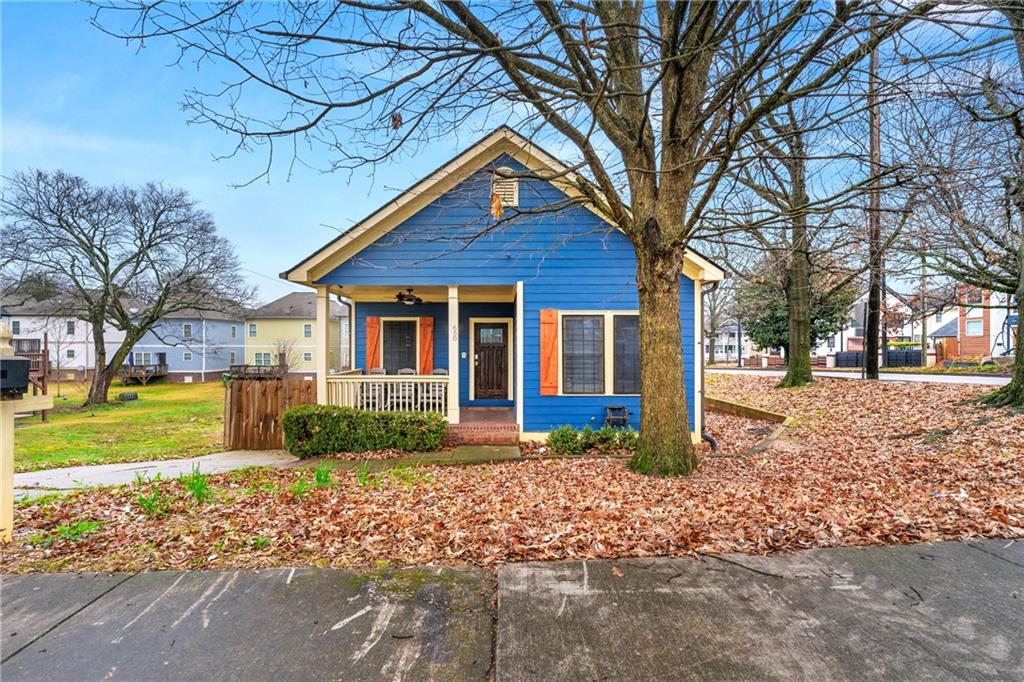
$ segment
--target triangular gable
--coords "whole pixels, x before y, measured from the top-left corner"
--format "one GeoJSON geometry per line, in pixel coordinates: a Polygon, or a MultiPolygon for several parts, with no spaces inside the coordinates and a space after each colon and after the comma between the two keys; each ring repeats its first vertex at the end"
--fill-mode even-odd
{"type": "MultiPolygon", "coordinates": [[[[553,178],[548,181],[574,200],[582,196],[574,184],[577,175],[561,162],[527,139],[508,127],[500,127],[385,205],[284,273],[280,276],[294,282],[311,285],[328,272],[360,252],[464,180],[502,155],[507,154],[535,174],[553,178]]],[[[684,256],[686,260],[684,271],[690,278],[711,281],[724,279],[724,271],[689,249],[684,256]]],[[[583,202],[584,206],[613,227],[618,228],[608,217],[589,202],[583,202]]]]}

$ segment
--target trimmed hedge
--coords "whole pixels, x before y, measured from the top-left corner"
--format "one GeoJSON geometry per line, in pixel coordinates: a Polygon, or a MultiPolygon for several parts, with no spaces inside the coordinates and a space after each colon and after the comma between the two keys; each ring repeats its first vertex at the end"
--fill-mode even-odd
{"type": "Polygon", "coordinates": [[[324,456],[341,452],[362,452],[390,449],[405,451],[434,451],[441,447],[445,436],[447,423],[439,413],[377,412],[343,407],[307,404],[292,408],[285,412],[282,420],[285,446],[292,454],[302,458],[324,456]]]}

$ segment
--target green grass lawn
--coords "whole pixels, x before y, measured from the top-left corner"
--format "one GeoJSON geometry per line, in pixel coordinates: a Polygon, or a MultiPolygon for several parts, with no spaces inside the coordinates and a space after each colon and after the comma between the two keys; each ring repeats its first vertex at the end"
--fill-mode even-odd
{"type": "MultiPolygon", "coordinates": [[[[123,388],[116,381],[109,394],[112,399],[123,390],[138,391],[139,400],[122,404],[116,403],[89,410],[81,410],[85,387],[66,383],[61,386],[62,397],[55,396],[56,409],[50,411],[49,423],[41,423],[38,417],[19,419],[15,435],[15,468],[17,472],[84,464],[99,464],[190,457],[222,450],[224,389],[221,383],[189,384],[160,383],[123,388]]],[[[56,394],[56,386],[51,383],[51,393],[56,394]]]]}

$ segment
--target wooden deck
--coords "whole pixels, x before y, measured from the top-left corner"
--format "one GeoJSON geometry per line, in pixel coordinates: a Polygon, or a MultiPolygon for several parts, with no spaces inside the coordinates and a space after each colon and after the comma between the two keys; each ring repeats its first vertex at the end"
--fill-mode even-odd
{"type": "Polygon", "coordinates": [[[168,375],[168,364],[149,364],[147,365],[122,365],[118,371],[118,376],[121,382],[126,384],[131,381],[136,381],[144,385],[150,380],[168,375]]]}

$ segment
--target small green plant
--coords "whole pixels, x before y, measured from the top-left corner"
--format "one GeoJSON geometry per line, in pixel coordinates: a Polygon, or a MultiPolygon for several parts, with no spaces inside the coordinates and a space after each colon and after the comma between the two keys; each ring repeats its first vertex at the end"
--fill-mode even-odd
{"type": "Polygon", "coordinates": [[[260,550],[267,548],[271,542],[270,538],[263,536],[253,536],[248,539],[248,545],[254,549],[260,550]]]}
{"type": "Polygon", "coordinates": [[[136,471],[134,478],[134,483],[138,486],[146,483],[148,479],[148,475],[143,471],[136,471]]]}
{"type": "Polygon", "coordinates": [[[317,465],[314,474],[314,485],[317,487],[330,487],[333,468],[333,465],[325,461],[317,465]]]}
{"type": "Polygon", "coordinates": [[[164,499],[160,490],[153,490],[150,495],[139,495],[137,501],[144,514],[153,517],[161,517],[166,515],[168,511],[168,501],[164,499]]]}
{"type": "Polygon", "coordinates": [[[82,540],[85,536],[94,532],[102,526],[102,522],[93,520],[80,520],[72,523],[57,526],[50,533],[38,534],[29,538],[27,542],[33,545],[48,547],[58,540],[64,540],[74,542],[82,540]]]}
{"type": "Polygon", "coordinates": [[[597,449],[604,452],[614,449],[618,444],[618,440],[620,431],[608,425],[604,425],[593,432],[593,440],[597,449]]]}
{"type": "Polygon", "coordinates": [[[546,443],[549,449],[556,454],[577,456],[590,451],[608,452],[615,449],[636,450],[638,434],[633,428],[619,429],[608,426],[603,426],[595,430],[589,425],[578,431],[567,425],[551,431],[548,435],[546,443]]]}
{"type": "Polygon", "coordinates": [[[194,464],[191,475],[182,475],[179,479],[192,495],[196,502],[201,504],[208,500],[211,496],[212,492],[209,486],[209,474],[205,474],[201,473],[199,465],[194,464]]]}
{"type": "Polygon", "coordinates": [[[377,488],[379,487],[379,482],[376,476],[371,472],[368,460],[363,460],[355,470],[356,480],[359,486],[377,488]]]}
{"type": "Polygon", "coordinates": [[[429,474],[425,474],[419,471],[417,466],[398,465],[387,472],[387,478],[394,483],[407,487],[411,487],[419,484],[431,482],[432,478],[429,474]]]}
{"type": "Polygon", "coordinates": [[[300,499],[306,495],[313,487],[312,482],[301,479],[296,481],[288,488],[288,492],[298,499],[300,499]]]}
{"type": "Polygon", "coordinates": [[[548,435],[546,442],[547,446],[556,454],[571,455],[577,455],[582,454],[583,450],[582,443],[578,433],[572,426],[567,425],[551,431],[548,435]]]}
{"type": "Polygon", "coordinates": [[[631,428],[625,428],[627,429],[618,430],[617,439],[617,446],[622,449],[633,451],[637,450],[638,436],[638,432],[631,428]]]}

